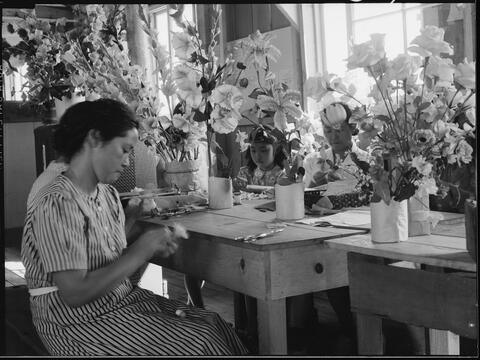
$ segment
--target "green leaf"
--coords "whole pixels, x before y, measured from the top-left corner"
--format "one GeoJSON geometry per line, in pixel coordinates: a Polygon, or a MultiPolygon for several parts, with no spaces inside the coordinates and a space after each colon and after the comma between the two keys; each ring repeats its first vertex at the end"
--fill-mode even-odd
{"type": "Polygon", "coordinates": [[[414,105],[417,106],[421,103],[422,99],[422,97],[421,96],[417,96],[417,98],[416,96],[413,102],[414,105]]]}
{"type": "Polygon", "coordinates": [[[198,57],[197,55],[197,58],[200,62],[203,66],[204,65],[206,64],[210,61],[204,57],[200,55],[198,57]]]}
{"type": "Polygon", "coordinates": [[[387,183],[383,181],[380,181],[373,184],[373,189],[374,193],[378,196],[388,205],[390,204],[391,199],[389,187],[387,183]]]}
{"type": "Polygon", "coordinates": [[[203,122],[207,120],[208,120],[209,117],[197,109],[194,114],[193,120],[197,122],[203,122]]]}
{"type": "Polygon", "coordinates": [[[376,115],[375,118],[388,123],[391,121],[390,117],[383,115],[376,115]]]}
{"type": "Polygon", "coordinates": [[[418,106],[418,110],[421,111],[426,109],[432,104],[429,102],[425,102],[423,103],[418,106]]]}
{"type": "Polygon", "coordinates": [[[262,91],[258,88],[256,88],[247,96],[254,99],[257,99],[259,95],[266,95],[266,93],[262,91]]]}

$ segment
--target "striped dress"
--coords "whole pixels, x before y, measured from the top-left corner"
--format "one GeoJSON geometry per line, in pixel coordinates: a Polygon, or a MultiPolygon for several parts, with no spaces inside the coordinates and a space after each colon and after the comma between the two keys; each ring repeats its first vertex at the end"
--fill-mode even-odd
{"type": "MultiPolygon", "coordinates": [[[[69,307],[60,297],[58,291],[29,297],[33,322],[39,335],[50,354],[58,356],[91,356],[114,355],[122,356],[161,355],[246,355],[246,349],[233,330],[218,314],[201,309],[191,308],[181,302],[167,299],[150,291],[133,286],[126,278],[107,294],[80,307],[69,307]],[[176,310],[183,310],[186,316],[182,317],[176,315],[176,310]]],[[[117,191],[110,185],[98,184],[94,197],[81,192],[66,176],[59,175],[54,182],[40,191],[28,206],[22,241],[22,257],[28,289],[33,289],[53,286],[51,272],[84,269],[91,271],[108,265],[119,257],[126,246],[124,227],[125,218],[117,191]]]]}

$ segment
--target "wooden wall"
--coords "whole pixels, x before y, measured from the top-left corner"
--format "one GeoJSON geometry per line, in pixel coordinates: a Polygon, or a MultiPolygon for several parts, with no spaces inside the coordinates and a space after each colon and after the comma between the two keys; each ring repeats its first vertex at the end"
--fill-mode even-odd
{"type": "MultiPolygon", "coordinates": [[[[262,3],[256,4],[251,3],[249,4],[227,4],[223,5],[224,17],[224,34],[223,38],[225,43],[240,39],[246,37],[257,30],[263,33],[287,27],[292,25],[282,12],[278,8],[275,4],[262,3]]],[[[244,165],[244,160],[240,151],[239,144],[235,141],[236,131],[230,134],[218,136],[217,141],[227,154],[233,163],[233,171],[234,177],[238,172],[240,166],[244,165]]],[[[297,30],[296,36],[300,37],[297,30]]]]}
{"type": "Polygon", "coordinates": [[[262,33],[286,27],[291,25],[289,21],[278,8],[275,4],[264,3],[256,4],[250,3],[252,4],[224,4],[225,11],[226,37],[227,42],[239,39],[247,36],[258,29],[262,33]]]}

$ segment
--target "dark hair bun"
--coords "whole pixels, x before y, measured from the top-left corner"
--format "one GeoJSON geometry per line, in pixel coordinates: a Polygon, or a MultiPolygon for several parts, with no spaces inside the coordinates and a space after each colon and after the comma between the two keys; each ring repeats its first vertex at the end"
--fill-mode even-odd
{"type": "Polygon", "coordinates": [[[139,126],[134,113],[126,104],[112,99],[101,99],[94,101],[86,101],[75,104],[66,110],[59,122],[58,127],[54,134],[54,147],[57,152],[68,160],[76,153],[80,150],[89,131],[93,129],[98,130],[103,141],[109,141],[116,137],[123,136],[128,131],[139,126]]]}

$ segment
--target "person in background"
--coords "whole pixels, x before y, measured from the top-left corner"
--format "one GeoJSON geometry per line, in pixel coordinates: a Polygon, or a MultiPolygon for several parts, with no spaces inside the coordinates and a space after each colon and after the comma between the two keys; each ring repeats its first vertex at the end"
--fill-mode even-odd
{"type": "MultiPolygon", "coordinates": [[[[273,133],[262,126],[258,126],[250,132],[248,140],[251,146],[245,151],[247,165],[242,167],[233,181],[234,191],[246,190],[247,185],[274,186],[280,178],[285,176],[288,170],[284,168],[288,165],[286,153],[273,133]]],[[[296,352],[304,350],[307,333],[311,331],[309,327],[315,316],[313,306],[313,298],[311,294],[287,298],[288,338],[290,351],[296,352]]],[[[255,298],[234,292],[236,308],[236,319],[237,331],[245,337],[246,341],[254,352],[258,351],[257,310],[257,303],[255,298]]]]}
{"type": "Polygon", "coordinates": [[[30,295],[30,304],[34,326],[49,353],[56,356],[101,356],[182,355],[186,356],[209,355],[243,355],[248,352],[233,330],[218,314],[197,308],[190,308],[181,302],[167,299],[152,292],[132,285],[128,277],[154,256],[168,257],[177,250],[177,238],[181,236],[181,229],[173,232],[166,226],[148,225],[134,232],[135,240],[126,248],[125,217],[118,193],[111,183],[117,180],[124,168],[129,165],[129,154],[138,140],[138,123],[132,110],[126,105],[114,100],[102,99],[78,103],[69,108],[62,117],[54,137],[55,148],[69,165],[68,169],[56,177],[51,184],[41,188],[28,207],[22,241],[21,255],[25,268],[25,277],[30,295]]]}
{"type": "MultiPolygon", "coordinates": [[[[349,123],[351,111],[345,103],[336,102],[327,106],[320,114],[325,137],[330,145],[329,149],[307,155],[304,160],[304,165],[306,172],[304,179],[306,186],[311,187],[328,184],[327,194],[331,188],[335,187],[335,193],[327,196],[333,208],[337,209],[367,205],[369,201],[368,197],[354,190],[357,180],[357,173],[368,171],[367,153],[359,148],[353,140],[353,136],[357,134],[356,124],[349,123]]],[[[356,330],[352,313],[350,309],[350,300],[348,286],[326,290],[327,297],[336,314],[341,326],[342,331],[348,342],[349,349],[344,349],[348,353],[356,353],[356,330]]]]}
{"type": "Polygon", "coordinates": [[[327,184],[327,195],[335,210],[346,207],[355,207],[369,204],[369,198],[364,194],[358,191],[353,191],[361,173],[368,173],[369,166],[367,152],[358,147],[352,137],[358,133],[355,123],[350,123],[351,111],[347,105],[340,102],[336,102],[329,105],[320,113],[324,134],[330,147],[319,152],[308,154],[304,160],[305,173],[304,180],[306,187],[315,187],[327,184]]]}

